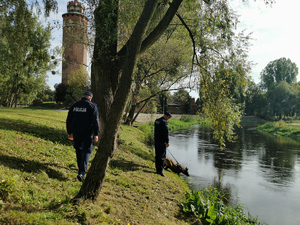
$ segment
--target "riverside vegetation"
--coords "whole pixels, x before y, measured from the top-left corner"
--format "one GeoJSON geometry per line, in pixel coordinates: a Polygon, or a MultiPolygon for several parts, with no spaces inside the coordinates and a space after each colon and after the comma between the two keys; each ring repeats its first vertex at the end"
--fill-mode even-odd
{"type": "MultiPolygon", "coordinates": [[[[72,205],[72,197],[76,195],[81,185],[76,178],[77,169],[75,152],[72,146],[72,142],[68,140],[65,128],[66,111],[26,109],[12,109],[0,108],[0,224],[144,224],[259,224],[256,218],[246,217],[241,206],[234,208],[223,203],[221,194],[216,189],[209,187],[200,191],[190,191],[187,182],[172,172],[166,171],[166,177],[155,175],[154,154],[149,144],[153,142],[153,123],[137,124],[137,127],[121,126],[118,149],[110,162],[103,187],[97,201],[86,201],[82,204],[72,205]]],[[[187,127],[200,121],[200,119],[194,119],[186,116],[179,120],[170,120],[169,125],[171,130],[187,127]]],[[[94,147],[92,159],[98,147],[94,147]]]]}
{"type": "Polygon", "coordinates": [[[281,120],[277,122],[268,122],[257,127],[258,130],[262,132],[265,132],[278,135],[290,137],[298,139],[299,137],[300,139],[300,122],[299,120],[289,121],[286,122],[282,120],[281,120]]]}

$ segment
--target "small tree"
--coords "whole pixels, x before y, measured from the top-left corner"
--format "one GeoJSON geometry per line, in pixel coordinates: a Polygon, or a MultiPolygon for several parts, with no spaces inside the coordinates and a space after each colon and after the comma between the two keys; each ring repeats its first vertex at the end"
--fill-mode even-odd
{"type": "Polygon", "coordinates": [[[87,72],[86,67],[83,65],[82,65],[79,70],[73,72],[69,79],[68,83],[68,87],[67,92],[73,100],[74,102],[80,100],[82,96],[82,93],[87,90],[90,90],[91,86],[90,87],[91,83],[90,77],[87,72]]]}

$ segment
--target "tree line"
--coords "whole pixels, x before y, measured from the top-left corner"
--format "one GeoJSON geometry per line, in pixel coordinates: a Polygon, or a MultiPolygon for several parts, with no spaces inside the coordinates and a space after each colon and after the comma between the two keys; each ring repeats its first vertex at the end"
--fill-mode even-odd
{"type": "Polygon", "coordinates": [[[283,57],[270,62],[261,72],[260,81],[259,85],[252,82],[249,83],[245,100],[245,111],[246,115],[254,115],[266,119],[274,120],[293,117],[298,118],[300,111],[300,82],[297,83],[298,66],[289,59],[283,57]]]}

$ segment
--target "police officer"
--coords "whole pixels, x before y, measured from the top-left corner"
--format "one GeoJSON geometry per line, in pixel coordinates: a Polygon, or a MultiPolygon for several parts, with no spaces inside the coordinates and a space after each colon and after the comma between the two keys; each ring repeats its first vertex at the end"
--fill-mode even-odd
{"type": "Polygon", "coordinates": [[[76,151],[76,155],[78,168],[78,172],[77,179],[83,183],[86,171],[90,156],[92,152],[93,142],[98,142],[98,137],[100,130],[99,120],[98,116],[99,116],[97,105],[91,102],[93,95],[91,92],[87,91],[83,95],[81,100],[75,103],[70,107],[67,118],[66,123],[67,131],[68,135],[68,139],[74,141],[74,147],[76,151]]]}
{"type": "Polygon", "coordinates": [[[162,176],[165,176],[163,172],[164,164],[164,162],[166,158],[166,148],[169,147],[169,139],[168,122],[167,122],[172,116],[169,112],[165,112],[163,116],[162,117],[155,120],[154,134],[155,150],[155,161],[156,173],[162,176]]]}

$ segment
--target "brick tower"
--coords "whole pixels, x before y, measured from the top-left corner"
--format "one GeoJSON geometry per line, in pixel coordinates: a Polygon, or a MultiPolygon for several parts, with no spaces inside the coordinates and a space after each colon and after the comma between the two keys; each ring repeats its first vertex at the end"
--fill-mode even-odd
{"type": "Polygon", "coordinates": [[[67,7],[67,13],[62,14],[63,20],[63,45],[64,49],[62,67],[62,83],[66,84],[73,72],[79,70],[82,65],[87,66],[87,30],[88,20],[84,13],[85,9],[84,5],[76,0],[72,1],[69,1],[67,7]]]}

